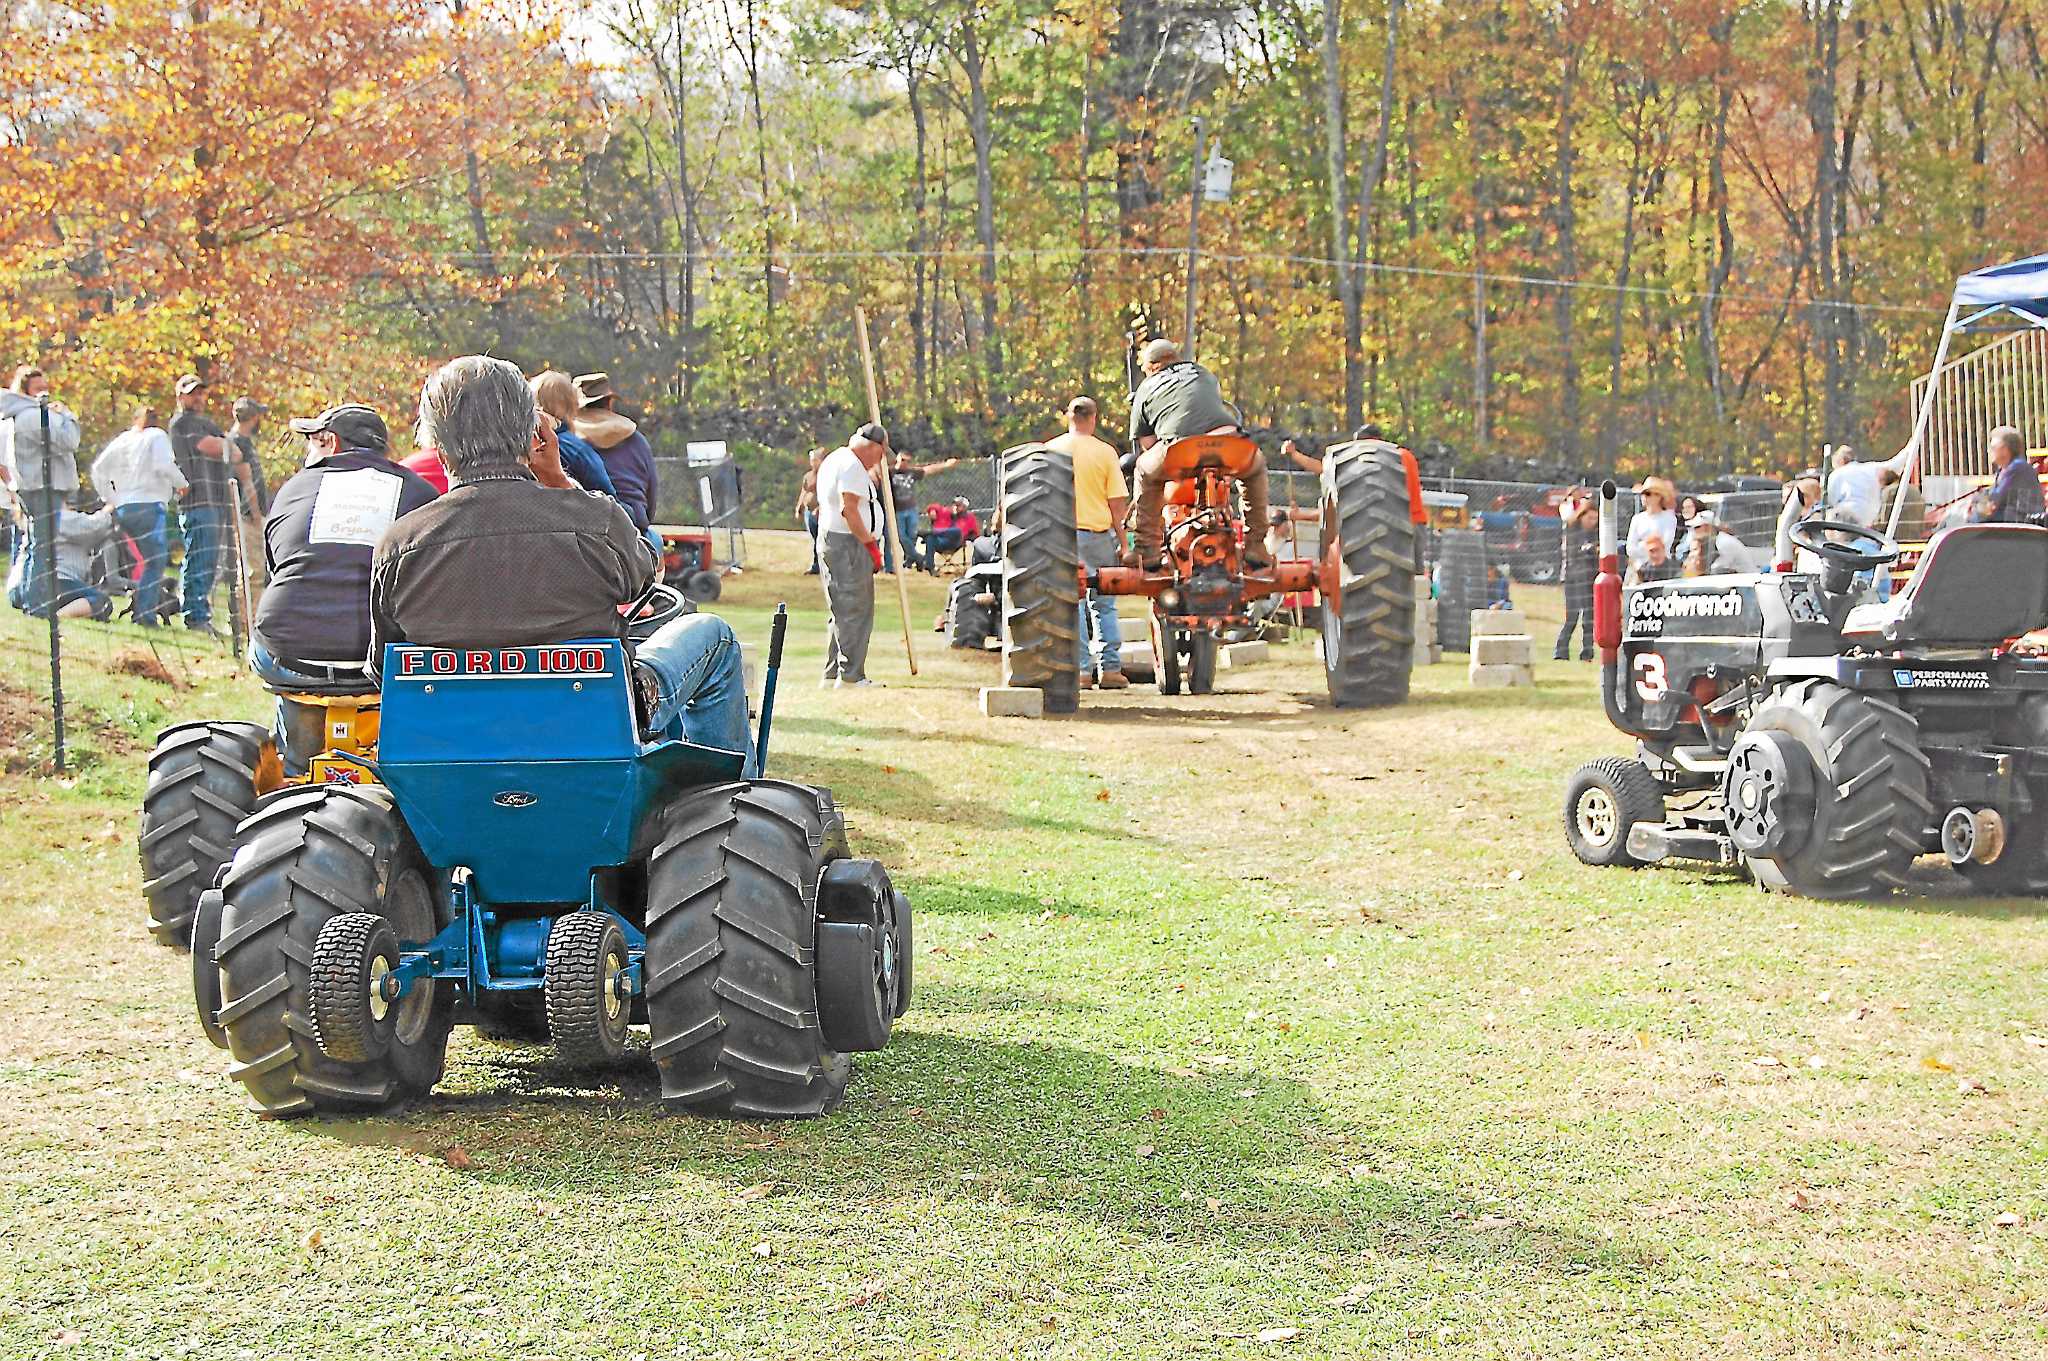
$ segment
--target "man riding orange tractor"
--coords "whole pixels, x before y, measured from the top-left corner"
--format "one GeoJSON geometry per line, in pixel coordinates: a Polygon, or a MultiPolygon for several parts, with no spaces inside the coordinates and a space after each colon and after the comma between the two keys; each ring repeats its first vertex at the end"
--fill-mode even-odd
{"type": "Polygon", "coordinates": [[[1157,562],[1087,569],[1078,558],[1071,459],[1040,444],[1019,445],[1003,454],[1005,684],[1042,689],[1049,712],[1073,712],[1078,702],[1080,599],[1083,592],[1149,597],[1155,673],[1161,694],[1211,691],[1222,630],[1252,625],[1250,602],[1263,596],[1313,590],[1319,596],[1323,661],[1332,704],[1345,707],[1396,704],[1407,697],[1413,643],[1418,530],[1424,514],[1413,456],[1378,439],[1334,445],[1322,461],[1319,547],[1314,559],[1266,563],[1259,543],[1265,527],[1247,525],[1239,493],[1245,481],[1263,471],[1263,456],[1254,440],[1235,432],[1183,436],[1148,454],[1151,469],[1165,478],[1164,534],[1157,562]]]}

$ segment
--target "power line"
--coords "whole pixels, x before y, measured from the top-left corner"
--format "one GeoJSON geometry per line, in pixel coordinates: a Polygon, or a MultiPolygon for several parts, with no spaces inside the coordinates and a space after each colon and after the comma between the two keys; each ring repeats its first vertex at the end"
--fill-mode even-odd
{"type": "MultiPolygon", "coordinates": [[[[988,252],[974,246],[917,250],[887,248],[755,251],[553,251],[497,252],[491,258],[498,262],[521,261],[540,263],[566,261],[670,262],[756,264],[774,260],[848,261],[921,258],[978,259],[990,254],[1002,259],[1153,257],[1186,259],[1185,247],[998,247],[988,252]]],[[[1588,289],[1600,292],[1776,306],[1787,305],[1784,297],[1552,277],[1537,275],[1369,262],[1356,266],[1368,273],[1406,277],[1423,277],[1565,289],[1588,289]]],[[[1271,252],[1204,252],[1202,260],[1227,264],[1278,263],[1334,268],[1340,264],[1324,256],[1271,252]]],[[[1862,312],[1946,315],[1945,306],[1867,302],[1837,302],[1808,298],[1793,300],[1792,306],[1862,312]]],[[[435,258],[474,263],[486,258],[481,252],[429,252],[435,258]]]]}

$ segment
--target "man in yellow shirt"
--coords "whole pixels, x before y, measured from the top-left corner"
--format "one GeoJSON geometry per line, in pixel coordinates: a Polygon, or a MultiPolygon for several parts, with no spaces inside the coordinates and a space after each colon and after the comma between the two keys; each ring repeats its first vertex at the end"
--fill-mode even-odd
{"type": "MultiPolygon", "coordinates": [[[[1066,407],[1067,432],[1047,442],[1047,448],[1070,454],[1074,469],[1076,528],[1081,562],[1092,569],[1117,565],[1122,525],[1130,502],[1115,448],[1095,435],[1099,412],[1093,399],[1079,395],[1066,407]]],[[[1127,689],[1130,683],[1120,667],[1121,633],[1116,598],[1089,591],[1081,602],[1078,633],[1080,682],[1083,689],[1098,684],[1105,689],[1127,689]],[[1091,668],[1089,641],[1092,615],[1098,656],[1091,668]]]]}

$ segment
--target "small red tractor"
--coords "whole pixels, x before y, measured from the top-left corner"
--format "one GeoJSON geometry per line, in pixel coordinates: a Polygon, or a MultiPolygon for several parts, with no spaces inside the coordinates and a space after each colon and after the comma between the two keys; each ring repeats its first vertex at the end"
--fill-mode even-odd
{"type": "Polygon", "coordinates": [[[1271,595],[1313,591],[1319,596],[1322,653],[1331,702],[1342,708],[1400,703],[1407,696],[1413,644],[1418,535],[1423,509],[1412,456],[1379,440],[1333,445],[1323,460],[1317,555],[1250,571],[1244,561],[1247,536],[1264,530],[1246,526],[1237,487],[1260,455],[1256,442],[1242,435],[1200,435],[1174,440],[1166,456],[1165,558],[1158,569],[1082,566],[1078,554],[1072,458],[1039,444],[1018,445],[1003,454],[1004,684],[1042,689],[1049,712],[1071,712],[1077,707],[1080,669],[1080,601],[1084,592],[1149,597],[1156,682],[1162,694],[1206,694],[1213,688],[1221,633],[1254,625],[1250,602],[1271,595]]]}

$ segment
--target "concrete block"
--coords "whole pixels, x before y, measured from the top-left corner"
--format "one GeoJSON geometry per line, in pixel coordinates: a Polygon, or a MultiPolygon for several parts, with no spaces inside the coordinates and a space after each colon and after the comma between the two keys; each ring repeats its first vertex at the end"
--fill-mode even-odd
{"type": "Polygon", "coordinates": [[[984,650],[1000,652],[1003,644],[999,633],[990,635],[984,639],[983,646],[984,650]]]}
{"type": "Polygon", "coordinates": [[[1269,658],[1269,645],[1262,641],[1249,641],[1225,645],[1218,649],[1218,669],[1240,669],[1267,662],[1269,658]]]}
{"type": "Polygon", "coordinates": [[[1468,666],[1468,679],[1473,688],[1483,689],[1534,686],[1533,669],[1527,665],[1484,665],[1474,662],[1468,666]]]}
{"type": "Polygon", "coordinates": [[[1528,666],[1532,660],[1532,640],[1526,635],[1511,636],[1497,635],[1474,635],[1471,647],[1471,661],[1473,665],[1505,665],[1528,666]]]}
{"type": "Polygon", "coordinates": [[[1148,640],[1123,641],[1119,648],[1119,659],[1123,669],[1127,671],[1135,669],[1149,673],[1155,664],[1151,644],[1148,640]]]}
{"type": "Polygon", "coordinates": [[[1442,649],[1433,643],[1419,644],[1412,650],[1411,669],[1437,664],[1442,660],[1442,649]]]}
{"type": "Polygon", "coordinates": [[[1474,637],[1490,635],[1527,635],[1529,630],[1526,616],[1518,609],[1476,610],[1471,611],[1471,632],[1474,637]]]}
{"type": "Polygon", "coordinates": [[[979,692],[979,706],[984,715],[991,717],[1013,717],[1038,718],[1043,716],[1043,692],[1037,688],[1025,687],[982,687],[979,692]]]}

